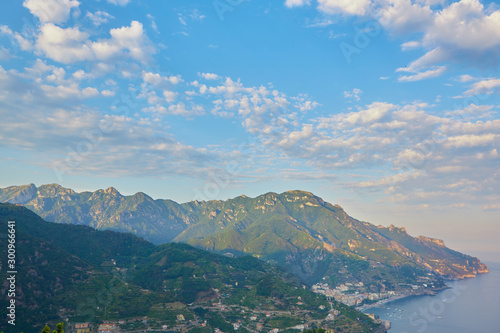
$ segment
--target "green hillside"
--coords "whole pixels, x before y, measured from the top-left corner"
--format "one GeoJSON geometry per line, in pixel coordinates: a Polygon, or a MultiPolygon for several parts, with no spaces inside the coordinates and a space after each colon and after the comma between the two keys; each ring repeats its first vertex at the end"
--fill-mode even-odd
{"type": "MultiPolygon", "coordinates": [[[[49,223],[23,207],[0,203],[0,218],[2,229],[7,230],[7,220],[16,221],[16,244],[18,260],[18,270],[16,286],[18,294],[16,298],[18,324],[15,330],[40,331],[47,322],[51,327],[63,319],[70,327],[73,322],[88,321],[97,323],[107,320],[121,321],[122,328],[131,330],[148,328],[160,328],[163,324],[175,329],[197,332],[210,332],[216,327],[227,332],[235,332],[233,324],[239,323],[242,331],[255,330],[258,323],[266,330],[274,328],[286,329],[298,324],[335,329],[336,332],[370,332],[380,328],[373,321],[358,311],[334,301],[331,305],[341,313],[335,321],[325,321],[330,305],[325,297],[313,293],[294,276],[277,267],[248,256],[230,258],[194,248],[186,244],[173,243],[156,246],[136,236],[112,231],[99,231],[85,226],[49,223]]],[[[2,286],[0,306],[7,306],[6,286],[2,286]]],[[[1,246],[1,258],[7,258],[6,246],[1,246]]],[[[5,262],[2,260],[2,280],[6,278],[5,262]]],[[[0,329],[10,332],[4,320],[0,329]]]]}

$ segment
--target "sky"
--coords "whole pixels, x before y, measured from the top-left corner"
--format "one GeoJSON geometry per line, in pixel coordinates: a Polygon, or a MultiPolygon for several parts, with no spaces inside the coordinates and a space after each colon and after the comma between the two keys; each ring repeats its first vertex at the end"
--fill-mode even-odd
{"type": "Polygon", "coordinates": [[[55,183],[80,191],[112,187],[127,195],[142,191],[155,198],[171,199],[180,202],[231,198],[243,194],[254,197],[264,193],[298,189],[309,191],[334,204],[340,204],[352,217],[377,224],[404,226],[410,234],[442,238],[448,246],[493,261],[500,257],[500,4],[476,0],[447,1],[431,0],[298,0],[272,1],[240,0],[191,1],[180,0],[27,0],[1,3],[0,18],[0,186],[55,183]]]}

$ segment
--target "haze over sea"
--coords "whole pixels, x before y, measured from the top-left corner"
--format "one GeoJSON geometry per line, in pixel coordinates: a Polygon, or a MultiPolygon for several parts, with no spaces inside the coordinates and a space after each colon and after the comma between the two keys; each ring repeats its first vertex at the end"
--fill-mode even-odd
{"type": "Polygon", "coordinates": [[[386,304],[380,308],[371,308],[364,311],[366,313],[374,313],[382,319],[391,321],[392,327],[389,332],[394,333],[487,333],[500,332],[500,263],[487,263],[490,269],[490,273],[480,275],[476,278],[449,282],[450,289],[442,291],[435,296],[417,296],[394,301],[386,304]]]}

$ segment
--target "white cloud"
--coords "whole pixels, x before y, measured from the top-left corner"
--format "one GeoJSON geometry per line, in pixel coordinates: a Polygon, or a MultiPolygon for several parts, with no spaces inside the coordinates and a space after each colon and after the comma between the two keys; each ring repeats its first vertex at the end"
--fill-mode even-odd
{"type": "Polygon", "coordinates": [[[376,102],[369,105],[367,109],[337,116],[335,116],[331,119],[336,119],[339,125],[342,126],[365,125],[371,123],[376,122],[383,118],[390,111],[396,107],[394,105],[386,103],[382,103],[376,102]]]}
{"type": "Polygon", "coordinates": [[[95,26],[99,26],[100,25],[108,22],[109,20],[114,18],[113,16],[106,12],[102,11],[96,11],[95,13],[87,12],[86,17],[90,19],[95,26]]]}
{"type": "Polygon", "coordinates": [[[166,101],[169,103],[170,103],[174,102],[177,96],[177,93],[172,91],[166,90],[163,91],[163,96],[164,96],[166,101]]]}
{"type": "Polygon", "coordinates": [[[3,47],[0,47],[0,60],[5,61],[6,61],[12,58],[13,56],[9,50],[3,47]]]}
{"type": "MultiPolygon", "coordinates": [[[[95,147],[92,157],[84,158],[85,168],[102,175],[116,167],[116,174],[129,175],[139,168],[156,175],[166,170],[176,174],[188,173],[199,175],[206,172],[206,159],[215,159],[214,165],[220,165],[219,154],[182,144],[170,136],[164,140],[156,141],[152,135],[168,129],[159,127],[172,116],[191,118],[203,115],[229,118],[253,137],[252,147],[258,147],[262,153],[259,157],[269,166],[283,164],[310,168],[312,175],[333,180],[331,175],[354,169],[364,171],[355,182],[346,185],[372,191],[379,190],[387,192],[393,200],[422,203],[440,197],[450,197],[473,204],[470,196],[484,199],[481,205],[493,203],[488,196],[500,186],[498,171],[498,146],[500,142],[500,120],[485,120],[485,116],[494,111],[494,106],[470,104],[452,112],[436,112],[435,107],[420,103],[401,105],[380,102],[372,103],[353,112],[341,112],[335,109],[327,110],[328,117],[317,117],[314,112],[307,112],[319,105],[306,95],[291,96],[267,86],[246,86],[239,80],[228,78],[218,81],[186,82],[178,75],[165,75],[147,71],[141,73],[142,82],[137,110],[143,109],[147,114],[131,115],[110,116],[74,102],[80,99],[109,97],[119,90],[115,82],[103,78],[101,86],[91,87],[91,73],[68,66],[58,67],[38,59],[33,66],[22,73],[0,67],[0,115],[6,124],[0,124],[1,145],[34,149],[51,142],[63,142],[52,156],[64,154],[66,145],[78,143],[81,138],[81,130],[95,130],[103,119],[112,119],[115,129],[112,135],[105,136],[102,146],[95,147]],[[6,141],[4,137],[13,133],[13,128],[21,129],[24,133],[6,141]],[[36,122],[43,122],[42,131],[35,132],[36,122]],[[34,132],[41,140],[36,140],[34,132]]],[[[471,88],[477,83],[494,79],[490,78],[480,81],[470,79],[471,88]]],[[[300,175],[292,170],[287,177],[293,180],[293,174],[300,175]]],[[[346,92],[354,98],[356,90],[346,92]]],[[[74,171],[83,170],[84,166],[77,166],[74,171]]]]}
{"type": "Polygon", "coordinates": [[[147,18],[151,21],[151,27],[155,32],[159,33],[159,30],[157,25],[155,21],[155,18],[150,14],[146,14],[147,18]]]}
{"type": "Polygon", "coordinates": [[[445,147],[450,148],[474,147],[483,146],[488,146],[497,141],[500,137],[499,135],[488,133],[490,134],[475,135],[471,134],[452,137],[449,137],[444,145],[445,147]]]}
{"type": "Polygon", "coordinates": [[[377,11],[376,15],[379,19],[379,22],[387,29],[393,33],[400,34],[419,32],[423,31],[432,22],[433,16],[433,11],[427,6],[423,6],[419,4],[413,3],[409,0],[389,0],[385,1],[381,1],[382,5],[377,11]]]}
{"type": "Polygon", "coordinates": [[[212,73],[198,73],[199,76],[207,80],[216,80],[220,78],[221,77],[216,74],[212,73]]]}
{"type": "Polygon", "coordinates": [[[307,95],[300,95],[296,97],[292,97],[292,100],[294,100],[297,102],[293,105],[297,108],[302,112],[305,112],[313,110],[320,105],[318,102],[310,100],[307,95]]]}
{"type": "Polygon", "coordinates": [[[75,0],[26,0],[22,3],[24,7],[28,8],[32,15],[38,17],[41,22],[44,23],[52,22],[53,23],[62,23],[67,21],[69,17],[72,8],[76,8],[79,7],[79,2],[75,0]]]}
{"type": "MultiPolygon", "coordinates": [[[[449,2],[438,0],[415,1],[407,0],[317,0],[317,9],[324,14],[334,15],[338,14],[370,17],[375,20],[391,34],[397,35],[420,36],[418,40],[402,43],[402,51],[422,49],[426,52],[419,58],[413,61],[409,67],[415,72],[422,72],[447,63],[455,63],[464,64],[471,67],[488,68],[496,68],[500,51],[500,10],[493,4],[486,8],[479,0],[464,0],[449,2]]],[[[296,7],[303,6],[306,2],[299,0],[290,0],[285,2],[286,7],[296,7]]]]}
{"type": "Polygon", "coordinates": [[[406,51],[414,49],[421,47],[421,43],[417,41],[410,41],[402,44],[401,47],[402,51],[406,51]]]}
{"type": "Polygon", "coordinates": [[[484,133],[491,134],[500,134],[500,119],[497,119],[485,121],[477,120],[479,121],[472,121],[467,119],[462,121],[458,121],[448,124],[442,126],[441,129],[443,133],[450,137],[467,135],[469,134],[480,135],[484,133]]]}
{"type": "Polygon", "coordinates": [[[131,0],[107,0],[107,2],[115,5],[122,6],[126,6],[130,1],[131,0]]]}
{"type": "Polygon", "coordinates": [[[143,26],[140,22],[132,21],[130,26],[112,29],[110,31],[111,38],[107,39],[103,39],[93,42],[89,40],[89,34],[81,31],[77,27],[69,28],[62,28],[50,23],[43,25],[40,29],[36,44],[37,52],[43,54],[49,58],[56,61],[67,64],[80,61],[93,60],[107,60],[119,57],[129,57],[138,61],[146,61],[155,52],[143,30],[143,26]]]}
{"type": "Polygon", "coordinates": [[[487,9],[477,0],[462,0],[451,4],[440,11],[435,12],[432,24],[425,29],[421,44],[430,51],[413,63],[423,66],[432,66],[444,61],[464,63],[474,67],[497,67],[500,50],[500,11],[487,9]]]}
{"type": "Polygon", "coordinates": [[[107,97],[111,97],[115,96],[115,92],[110,90],[103,90],[101,93],[102,95],[107,97]]]}
{"type": "Polygon", "coordinates": [[[203,21],[206,16],[200,13],[201,12],[197,9],[194,9],[189,15],[190,18],[195,21],[203,21]]]}
{"type": "Polygon", "coordinates": [[[441,76],[446,70],[446,66],[441,66],[434,69],[427,70],[427,71],[407,76],[402,76],[398,78],[399,83],[400,82],[411,82],[418,81],[441,76]]]}
{"type": "Polygon", "coordinates": [[[164,76],[161,75],[157,73],[147,72],[143,72],[142,74],[142,78],[144,82],[150,84],[154,86],[161,87],[166,85],[164,84],[169,84],[176,85],[183,81],[180,75],[164,76]]]}
{"type": "Polygon", "coordinates": [[[8,27],[4,25],[3,25],[1,26],[0,27],[0,33],[12,37],[19,45],[22,50],[27,51],[31,51],[33,48],[33,42],[20,34],[16,32],[14,32],[8,27]]]}
{"type": "Polygon", "coordinates": [[[310,1],[311,0],[286,0],[285,2],[285,6],[289,8],[305,6],[303,5],[309,5],[310,1]]]}
{"type": "Polygon", "coordinates": [[[459,116],[464,119],[473,119],[473,117],[481,118],[490,117],[492,116],[492,109],[495,107],[492,105],[477,105],[472,103],[467,106],[460,108],[456,110],[447,112],[446,115],[451,116],[459,116]]]}
{"type": "Polygon", "coordinates": [[[351,98],[357,101],[360,101],[360,95],[362,94],[362,90],[358,88],[355,88],[351,91],[344,91],[344,97],[347,98],[351,98]]]}
{"type": "Polygon", "coordinates": [[[89,34],[81,31],[77,28],[61,28],[51,23],[47,23],[41,27],[36,44],[37,50],[44,53],[50,59],[63,63],[68,63],[93,59],[94,55],[91,44],[88,42],[89,34]]]}
{"type": "MultiPolygon", "coordinates": [[[[133,59],[143,61],[149,58],[152,53],[154,53],[154,48],[148,44],[148,40],[144,32],[142,23],[133,20],[128,28],[127,26],[110,30],[111,39],[103,42],[97,42],[93,43],[94,47],[97,45],[106,46],[114,50],[118,47],[118,52],[128,51],[128,55],[133,59]]],[[[103,53],[107,56],[103,59],[106,59],[110,57],[107,52],[103,53]]]]}
{"type": "Polygon", "coordinates": [[[203,107],[204,106],[192,104],[190,107],[186,107],[186,106],[183,102],[179,102],[179,103],[171,105],[168,108],[168,114],[175,115],[183,116],[189,118],[196,116],[202,115],[206,112],[205,111],[203,107]]]}
{"type": "Polygon", "coordinates": [[[486,94],[490,95],[492,94],[500,88],[500,79],[494,78],[489,78],[491,79],[486,79],[475,83],[466,91],[464,92],[464,96],[471,96],[481,94],[486,94]]]}
{"type": "Polygon", "coordinates": [[[31,68],[26,68],[24,73],[20,73],[14,70],[6,71],[0,66],[0,84],[6,92],[11,95],[13,100],[19,99],[26,103],[32,101],[36,101],[37,107],[47,105],[59,107],[66,102],[96,97],[99,95],[99,91],[94,87],[80,87],[80,83],[72,76],[66,79],[66,71],[62,68],[50,65],[38,59],[31,68]]]}
{"type": "Polygon", "coordinates": [[[431,46],[444,44],[451,45],[459,49],[464,49],[482,51],[498,47],[500,44],[500,11],[495,11],[488,15],[485,12],[484,6],[477,0],[463,0],[454,3],[437,13],[433,24],[424,36],[424,43],[431,46]]]}
{"type": "Polygon", "coordinates": [[[180,23],[184,26],[187,26],[187,23],[184,17],[180,14],[178,14],[178,19],[180,23]]]}
{"type": "MultiPolygon", "coordinates": [[[[31,69],[21,73],[14,70],[6,70],[0,65],[0,146],[32,153],[43,152],[38,158],[30,159],[31,163],[54,170],[56,176],[65,176],[69,174],[87,174],[113,176],[139,176],[162,177],[166,174],[177,175],[207,179],[208,172],[222,172],[224,158],[221,153],[208,151],[204,146],[198,148],[181,143],[163,125],[146,118],[137,118],[123,109],[117,109],[106,115],[107,111],[74,102],[74,98],[86,97],[98,97],[98,89],[91,87],[78,88],[78,85],[54,86],[36,82],[39,73],[52,75],[57,67],[46,64],[42,61],[37,61],[31,69]]],[[[185,112],[200,113],[199,108],[190,109],[186,106],[172,109],[173,113],[185,112]]],[[[101,96],[112,95],[109,91],[103,90],[101,96]]],[[[45,80],[44,74],[40,80],[45,80]]]]}
{"type": "Polygon", "coordinates": [[[477,79],[469,75],[461,75],[458,80],[460,82],[467,82],[474,81],[477,79]]]}
{"type": "Polygon", "coordinates": [[[369,10],[371,6],[371,0],[318,0],[318,8],[319,10],[329,14],[362,15],[368,14],[369,10]]]}
{"type": "Polygon", "coordinates": [[[83,88],[83,89],[79,88],[77,84],[73,84],[69,85],[60,85],[56,86],[48,85],[41,85],[40,87],[47,97],[59,100],[70,99],[76,98],[81,99],[89,98],[98,96],[99,92],[96,88],[90,87],[83,88]]]}

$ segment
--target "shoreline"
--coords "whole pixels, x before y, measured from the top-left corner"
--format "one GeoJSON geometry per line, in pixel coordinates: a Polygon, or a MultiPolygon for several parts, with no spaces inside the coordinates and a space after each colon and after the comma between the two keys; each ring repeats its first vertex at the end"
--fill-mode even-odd
{"type": "Polygon", "coordinates": [[[425,293],[417,294],[400,295],[380,300],[377,302],[372,304],[364,305],[357,307],[354,308],[357,310],[363,312],[371,308],[377,307],[381,307],[386,304],[394,301],[399,300],[410,297],[417,296],[435,296],[438,292],[452,288],[448,286],[441,289],[434,290],[430,290],[430,291],[425,293]]]}
{"type": "Polygon", "coordinates": [[[413,296],[420,296],[418,295],[398,295],[400,296],[396,296],[384,299],[372,304],[364,305],[357,307],[355,307],[355,309],[362,312],[368,309],[376,307],[381,307],[386,304],[391,302],[413,296]]]}

